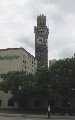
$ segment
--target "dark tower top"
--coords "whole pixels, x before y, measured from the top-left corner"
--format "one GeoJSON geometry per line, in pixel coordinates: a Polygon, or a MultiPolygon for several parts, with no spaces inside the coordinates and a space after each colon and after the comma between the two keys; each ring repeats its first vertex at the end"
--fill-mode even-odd
{"type": "Polygon", "coordinates": [[[46,25],[46,16],[42,15],[38,16],[37,17],[37,26],[38,27],[34,26],[35,40],[35,57],[37,60],[37,67],[46,66],[48,66],[48,39],[47,41],[48,38],[49,30],[46,25]]]}

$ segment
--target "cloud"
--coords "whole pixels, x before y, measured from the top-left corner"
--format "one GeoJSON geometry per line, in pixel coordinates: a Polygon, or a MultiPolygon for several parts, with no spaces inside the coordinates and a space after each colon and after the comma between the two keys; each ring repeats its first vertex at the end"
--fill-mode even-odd
{"type": "Polygon", "coordinates": [[[65,12],[75,12],[75,0],[70,1],[72,0],[50,0],[50,3],[54,4],[59,7],[60,7],[61,10],[65,12]]]}
{"type": "Polygon", "coordinates": [[[0,0],[0,48],[17,47],[24,47],[26,50],[34,55],[35,53],[35,41],[34,26],[38,25],[37,24],[37,16],[41,14],[43,14],[46,16],[47,20],[47,26],[49,26],[49,33],[48,44],[49,48],[48,49],[49,55],[49,59],[58,59],[66,57],[72,57],[75,50],[75,28],[75,0],[0,0]]]}

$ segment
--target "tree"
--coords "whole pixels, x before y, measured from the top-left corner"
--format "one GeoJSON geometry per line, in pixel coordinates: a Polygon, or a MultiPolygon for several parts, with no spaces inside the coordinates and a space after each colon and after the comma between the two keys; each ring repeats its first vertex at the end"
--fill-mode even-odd
{"type": "Polygon", "coordinates": [[[40,101],[41,105],[42,108],[42,106],[45,101],[45,99],[46,101],[49,96],[50,90],[49,92],[50,89],[50,85],[49,87],[50,83],[50,79],[49,81],[50,77],[48,67],[40,67],[42,68],[38,68],[34,76],[35,78],[35,82],[34,86],[35,92],[36,97],[38,97],[40,101]]]}
{"type": "Polygon", "coordinates": [[[35,74],[35,87],[37,88],[34,88],[38,91],[36,92],[40,92],[41,95],[41,91],[42,92],[47,94],[49,83],[49,71],[47,67],[42,67],[38,69],[37,70],[35,74]]]}
{"type": "Polygon", "coordinates": [[[14,72],[9,72],[6,74],[1,74],[1,78],[4,80],[0,83],[1,89],[2,90],[7,93],[8,93],[9,90],[12,94],[13,96],[13,98],[14,100],[22,103],[23,102],[25,102],[23,100],[28,98],[28,96],[32,94],[33,90],[32,92],[33,88],[32,90],[33,84],[33,80],[34,82],[33,75],[32,74],[26,75],[25,72],[17,71],[18,72],[12,71],[14,72]]]}
{"type": "Polygon", "coordinates": [[[2,74],[1,77],[3,80],[0,84],[1,89],[6,92],[10,91],[14,97],[17,101],[22,101],[22,98],[29,99],[30,99],[31,96],[38,96],[41,101],[43,101],[46,96],[48,98],[52,91],[52,94],[54,95],[53,93],[55,92],[59,93],[63,96],[65,100],[69,100],[71,96],[73,96],[75,93],[75,60],[74,58],[68,59],[70,58],[65,58],[67,59],[60,60],[53,64],[50,68],[49,70],[47,67],[42,67],[36,70],[36,73],[34,75],[30,74],[26,75],[25,72],[18,71],[16,72],[9,72],[6,74],[2,74]]]}
{"type": "Polygon", "coordinates": [[[52,83],[51,85],[52,89],[58,92],[63,96],[65,100],[67,100],[72,96],[75,94],[75,59],[74,58],[68,59],[70,58],[65,58],[67,59],[60,60],[53,64],[50,68],[50,75],[52,83]]]}

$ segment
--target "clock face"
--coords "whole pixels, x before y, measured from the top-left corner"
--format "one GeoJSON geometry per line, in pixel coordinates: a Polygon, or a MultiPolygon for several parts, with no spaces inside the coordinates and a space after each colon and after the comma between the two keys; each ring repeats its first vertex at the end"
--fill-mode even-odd
{"type": "Polygon", "coordinates": [[[37,39],[37,43],[40,44],[45,40],[41,37],[38,37],[37,39]]]}

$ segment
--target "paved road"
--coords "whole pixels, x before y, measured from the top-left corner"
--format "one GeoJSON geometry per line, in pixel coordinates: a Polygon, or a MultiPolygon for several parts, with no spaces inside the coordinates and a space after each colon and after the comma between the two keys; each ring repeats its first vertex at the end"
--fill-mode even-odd
{"type": "MultiPolygon", "coordinates": [[[[47,119],[47,115],[21,115],[17,114],[19,115],[13,114],[8,115],[4,114],[6,115],[3,114],[1,115],[0,116],[0,120],[49,120],[48,117],[47,119]]],[[[71,120],[75,120],[75,116],[51,116],[51,119],[50,120],[71,120]]]]}

